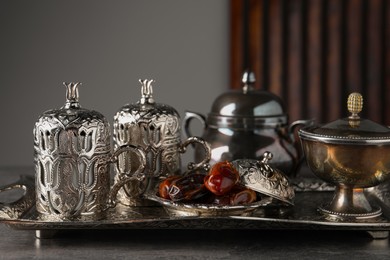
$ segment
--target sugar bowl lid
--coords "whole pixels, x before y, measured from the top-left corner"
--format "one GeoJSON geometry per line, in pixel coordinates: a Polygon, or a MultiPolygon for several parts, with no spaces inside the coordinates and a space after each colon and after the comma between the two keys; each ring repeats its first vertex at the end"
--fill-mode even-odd
{"type": "Polygon", "coordinates": [[[240,159],[232,161],[233,166],[238,170],[240,177],[240,181],[244,186],[262,194],[272,197],[278,200],[292,205],[294,204],[293,199],[294,201],[295,193],[293,187],[291,186],[287,177],[280,170],[272,168],[267,162],[272,159],[273,156],[271,152],[265,152],[261,161],[256,160],[252,159],[240,159]]]}
{"type": "Polygon", "coordinates": [[[218,128],[218,127],[241,128],[253,128],[259,126],[274,126],[282,124],[287,124],[288,119],[285,110],[285,105],[279,97],[268,91],[254,89],[255,77],[253,72],[244,72],[242,79],[243,86],[241,90],[235,90],[224,93],[217,97],[213,104],[207,119],[207,124],[211,127],[218,128]]]}
{"type": "Polygon", "coordinates": [[[359,114],[363,107],[363,98],[361,94],[354,92],[349,95],[347,103],[348,109],[351,114],[349,117],[343,118],[329,123],[322,126],[310,126],[299,130],[299,136],[303,139],[323,142],[337,144],[357,144],[361,145],[380,144],[390,144],[390,128],[387,127],[366,119],[360,118],[359,114]]]}

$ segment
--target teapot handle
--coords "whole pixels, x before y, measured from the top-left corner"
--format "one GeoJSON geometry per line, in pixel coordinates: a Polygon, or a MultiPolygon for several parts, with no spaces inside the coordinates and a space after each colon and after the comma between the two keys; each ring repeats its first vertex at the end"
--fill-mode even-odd
{"type": "Polygon", "coordinates": [[[186,111],[183,120],[183,126],[184,132],[187,138],[193,136],[190,130],[190,122],[194,119],[196,119],[200,121],[204,129],[207,128],[207,125],[205,116],[199,113],[194,112],[190,111],[186,111]]]}
{"type": "Polygon", "coordinates": [[[297,164],[296,162],[294,169],[296,169],[292,172],[297,172],[300,167],[301,163],[302,163],[304,158],[304,154],[301,147],[299,142],[299,138],[297,138],[297,133],[299,129],[303,127],[312,125],[315,121],[313,119],[309,119],[307,120],[299,120],[295,121],[289,125],[288,130],[288,135],[290,139],[291,142],[295,148],[297,152],[297,164]]]}
{"type": "Polygon", "coordinates": [[[0,187],[0,193],[15,189],[20,189],[24,190],[22,197],[13,202],[7,203],[0,203],[0,219],[7,219],[13,220],[18,219],[26,213],[31,207],[35,206],[35,190],[34,177],[26,175],[22,175],[19,180],[13,183],[0,187]]]}
{"type": "Polygon", "coordinates": [[[307,120],[297,120],[290,124],[288,128],[288,134],[291,140],[294,145],[297,143],[297,140],[296,135],[295,137],[297,131],[295,130],[299,127],[301,128],[303,127],[312,125],[314,121],[313,119],[309,119],[307,120]]]}

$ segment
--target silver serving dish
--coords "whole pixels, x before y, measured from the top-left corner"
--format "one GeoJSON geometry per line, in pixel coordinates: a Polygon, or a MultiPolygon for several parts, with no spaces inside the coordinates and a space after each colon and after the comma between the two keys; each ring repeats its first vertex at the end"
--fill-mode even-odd
{"type": "Polygon", "coordinates": [[[236,168],[240,176],[240,183],[250,189],[256,191],[259,195],[260,200],[253,203],[240,205],[222,205],[210,204],[190,203],[176,202],[160,197],[155,193],[145,196],[149,199],[158,202],[166,209],[168,213],[174,216],[211,216],[250,215],[256,209],[260,207],[272,206],[283,207],[294,205],[294,199],[295,195],[293,187],[285,175],[280,171],[271,167],[268,163],[272,158],[272,153],[265,152],[262,161],[246,159],[236,160],[230,163],[236,168]]]}
{"type": "Polygon", "coordinates": [[[148,199],[155,201],[162,205],[169,215],[174,216],[189,216],[208,217],[231,216],[248,216],[253,213],[253,211],[261,207],[265,207],[271,204],[273,201],[271,197],[265,197],[259,201],[250,204],[242,205],[236,205],[232,206],[228,205],[203,204],[197,203],[185,203],[175,202],[170,200],[164,199],[156,195],[147,195],[148,199]]]}

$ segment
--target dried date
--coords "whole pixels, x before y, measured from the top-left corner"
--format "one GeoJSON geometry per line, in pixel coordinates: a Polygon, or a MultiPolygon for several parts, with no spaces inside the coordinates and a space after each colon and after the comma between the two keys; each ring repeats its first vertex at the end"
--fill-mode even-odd
{"type": "Polygon", "coordinates": [[[159,196],[162,198],[166,199],[170,199],[169,192],[170,187],[173,181],[174,181],[180,178],[181,176],[174,175],[176,176],[171,176],[162,181],[159,185],[159,196]]]}
{"type": "Polygon", "coordinates": [[[214,165],[211,169],[208,175],[205,177],[204,181],[206,188],[216,195],[219,196],[227,194],[239,181],[239,174],[237,170],[228,162],[219,162],[214,165]]]}
{"type": "Polygon", "coordinates": [[[170,176],[159,184],[159,194],[161,198],[168,199],[175,201],[221,205],[236,205],[254,203],[257,199],[257,194],[256,192],[241,185],[239,182],[240,177],[238,171],[234,168],[230,162],[219,162],[213,166],[207,175],[199,173],[191,173],[184,176],[170,176]]]}
{"type": "Polygon", "coordinates": [[[169,198],[173,201],[186,201],[195,200],[200,198],[208,193],[207,189],[206,189],[203,181],[205,176],[204,174],[195,173],[193,174],[189,174],[173,181],[170,186],[168,192],[169,198]]]}

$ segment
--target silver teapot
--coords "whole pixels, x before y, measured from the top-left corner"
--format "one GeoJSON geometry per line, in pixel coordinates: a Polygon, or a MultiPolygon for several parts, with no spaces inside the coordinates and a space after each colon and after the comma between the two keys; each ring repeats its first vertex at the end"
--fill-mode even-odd
{"type": "MultiPolygon", "coordinates": [[[[224,93],[218,97],[213,103],[211,111],[208,115],[207,118],[201,114],[187,111],[183,120],[183,128],[187,136],[191,136],[190,124],[193,119],[199,120],[203,126],[203,133],[202,138],[211,145],[211,157],[210,164],[212,165],[219,161],[230,161],[238,159],[262,159],[264,152],[269,151],[275,156],[270,164],[274,167],[281,170],[290,176],[294,174],[301,159],[301,154],[298,140],[295,136],[296,128],[310,123],[310,120],[300,120],[288,125],[288,116],[281,98],[267,91],[257,90],[254,89],[255,78],[253,72],[245,72],[242,79],[243,85],[242,90],[235,90],[224,93]]],[[[203,151],[195,148],[195,161],[202,156],[203,151]]]]}

